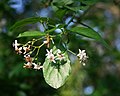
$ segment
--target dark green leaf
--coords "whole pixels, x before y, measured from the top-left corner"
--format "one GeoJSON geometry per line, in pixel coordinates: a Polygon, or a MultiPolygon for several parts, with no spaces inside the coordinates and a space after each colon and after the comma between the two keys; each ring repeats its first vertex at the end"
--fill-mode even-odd
{"type": "Polygon", "coordinates": [[[61,9],[60,9],[58,10],[57,10],[55,14],[57,18],[60,18],[58,19],[62,20],[67,11],[64,9],[65,10],[61,9]]]}
{"type": "Polygon", "coordinates": [[[33,17],[25,19],[24,19],[15,23],[10,29],[11,31],[15,30],[15,29],[23,26],[29,24],[33,23],[40,22],[48,21],[48,18],[40,17],[33,17]]]}
{"type": "MultiPolygon", "coordinates": [[[[54,63],[50,61],[51,60],[46,57],[45,61],[43,65],[43,74],[46,82],[52,87],[57,89],[58,88],[62,86],[66,81],[67,77],[68,77],[71,70],[70,61],[66,52],[64,53],[65,59],[62,63],[62,61],[54,63]]],[[[56,47],[54,47],[53,50],[53,54],[57,54],[56,47]]]]}
{"type": "Polygon", "coordinates": [[[69,5],[73,3],[73,0],[54,0],[52,1],[53,5],[57,6],[61,6],[61,7],[65,5],[69,5]]]}
{"type": "Polygon", "coordinates": [[[87,37],[94,39],[100,42],[105,46],[108,48],[109,48],[109,46],[99,34],[99,33],[95,31],[92,29],[85,27],[75,27],[71,29],[71,32],[75,32],[76,33],[84,36],[87,37]]]}
{"type": "Polygon", "coordinates": [[[25,31],[27,32],[20,33],[18,37],[18,38],[22,37],[26,37],[33,36],[31,37],[38,36],[43,36],[47,35],[43,32],[37,31],[25,31]]]}

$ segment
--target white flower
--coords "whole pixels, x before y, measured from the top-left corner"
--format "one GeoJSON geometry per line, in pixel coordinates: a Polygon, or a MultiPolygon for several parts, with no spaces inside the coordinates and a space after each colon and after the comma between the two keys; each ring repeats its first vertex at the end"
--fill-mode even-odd
{"type": "Polygon", "coordinates": [[[76,55],[79,57],[80,63],[85,61],[86,59],[87,61],[88,56],[86,55],[85,50],[80,50],[79,48],[79,54],[76,55]]]}
{"type": "Polygon", "coordinates": [[[16,49],[15,50],[17,54],[21,54],[22,52],[22,47],[16,49]]]}
{"type": "Polygon", "coordinates": [[[32,68],[32,63],[31,62],[27,62],[27,64],[24,64],[23,68],[32,68]]]}
{"type": "Polygon", "coordinates": [[[14,44],[13,42],[13,47],[15,47],[15,50],[18,50],[18,46],[21,45],[17,43],[17,40],[15,40],[14,44]]]}
{"type": "Polygon", "coordinates": [[[46,53],[47,58],[50,58],[51,55],[53,55],[52,52],[52,48],[50,51],[47,49],[46,48],[47,54],[46,53]]]}
{"type": "Polygon", "coordinates": [[[24,55],[26,63],[27,62],[32,62],[32,59],[29,54],[25,54],[27,55],[24,55]]]}
{"type": "Polygon", "coordinates": [[[19,50],[15,50],[20,54],[22,53],[22,47],[21,47],[19,48],[17,49],[19,50]]]}
{"type": "Polygon", "coordinates": [[[15,47],[15,51],[20,54],[22,53],[22,47],[17,47],[20,45],[17,41],[16,39],[14,43],[13,42],[13,47],[15,47]]]}
{"type": "Polygon", "coordinates": [[[24,53],[22,54],[25,54],[30,51],[30,46],[26,47],[23,47],[24,53]]]}
{"type": "Polygon", "coordinates": [[[49,60],[53,62],[56,63],[55,58],[56,57],[52,54],[49,59],[51,59],[49,60]]]}
{"type": "Polygon", "coordinates": [[[52,54],[52,48],[50,51],[46,49],[47,53],[46,55],[48,59],[51,59],[49,60],[53,62],[56,63],[54,54],[52,54]]]}
{"type": "Polygon", "coordinates": [[[39,70],[44,67],[39,65],[38,65],[34,63],[31,64],[34,65],[33,69],[39,70]]]}
{"type": "Polygon", "coordinates": [[[60,60],[60,61],[64,59],[65,59],[64,54],[62,54],[60,49],[58,49],[57,52],[57,56],[56,60],[60,60]]]}

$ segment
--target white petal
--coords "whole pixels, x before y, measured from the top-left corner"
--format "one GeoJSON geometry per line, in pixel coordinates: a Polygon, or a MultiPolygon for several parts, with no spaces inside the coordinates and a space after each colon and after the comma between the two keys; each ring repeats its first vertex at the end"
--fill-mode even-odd
{"type": "Polygon", "coordinates": [[[56,63],[55,59],[54,61],[53,59],[52,62],[56,63]]]}
{"type": "Polygon", "coordinates": [[[85,50],[82,50],[81,53],[85,53],[85,50]]]}
{"type": "Polygon", "coordinates": [[[18,40],[15,40],[15,44],[18,44],[17,41],[18,40]]]}
{"type": "Polygon", "coordinates": [[[81,50],[79,48],[79,53],[81,53],[81,50]]]}
{"type": "Polygon", "coordinates": [[[47,41],[43,41],[44,44],[47,44],[49,42],[47,41]]]}
{"type": "Polygon", "coordinates": [[[19,50],[22,50],[22,47],[20,47],[19,50]]]}
{"type": "Polygon", "coordinates": [[[49,51],[50,50],[46,49],[47,53],[49,53],[49,51]]]}
{"type": "Polygon", "coordinates": [[[56,51],[59,53],[61,53],[61,50],[59,49],[56,51]]]}
{"type": "Polygon", "coordinates": [[[28,47],[23,47],[24,50],[28,49],[26,48],[28,47]]]}
{"type": "Polygon", "coordinates": [[[52,53],[52,49],[51,48],[50,53],[52,53]]]}

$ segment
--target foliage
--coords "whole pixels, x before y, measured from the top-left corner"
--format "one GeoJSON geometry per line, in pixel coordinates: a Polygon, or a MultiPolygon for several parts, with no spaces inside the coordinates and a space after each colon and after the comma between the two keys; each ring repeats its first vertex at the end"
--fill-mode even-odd
{"type": "MultiPolygon", "coordinates": [[[[32,43],[31,45],[27,43],[26,45],[25,43],[22,47],[19,47],[19,42],[18,45],[16,39],[14,44],[15,50],[19,54],[23,53],[26,61],[28,63],[23,66],[25,68],[29,68],[38,69],[42,68],[42,66],[39,65],[32,62],[35,62],[36,59],[37,61],[39,57],[38,55],[40,50],[42,46],[46,44],[49,49],[51,47],[50,40],[51,39],[53,40],[52,36],[53,37],[54,35],[54,40],[59,37],[60,38],[64,38],[62,37],[66,34],[69,34],[67,26],[69,26],[70,21],[76,18],[75,17],[74,14],[71,19],[68,23],[69,24],[64,24],[64,22],[63,22],[58,26],[63,25],[60,29],[62,32],[59,34],[55,34],[53,30],[48,27],[51,26],[54,28],[52,29],[56,29],[56,27],[57,23],[53,25],[50,22],[50,20],[54,21],[53,20],[48,18],[36,17],[28,18],[20,21],[16,23],[9,29],[14,30],[17,28],[27,24],[34,23],[38,22],[42,24],[44,28],[44,33],[37,31],[28,31],[21,34],[21,32],[18,37],[35,36],[42,36],[41,39],[43,38],[47,38],[45,39],[47,40],[42,42],[44,43],[35,47],[34,43],[39,40],[31,41],[28,42],[32,43]],[[34,52],[37,48],[37,52],[35,56],[31,57],[31,56],[34,52]],[[52,34],[50,34],[50,30],[52,30],[52,34]],[[25,51],[25,52],[22,52],[22,48],[25,51]],[[34,47],[33,51],[32,49],[30,47],[34,47]],[[28,52],[27,51],[31,50],[32,51],[28,52]],[[25,56],[27,55],[31,55],[29,56],[25,56]],[[47,34],[46,32],[47,29],[47,34]],[[28,45],[29,47],[27,47],[28,45]],[[32,67],[33,66],[35,67],[32,67]]],[[[70,61],[67,55],[68,55],[67,52],[63,52],[65,53],[63,54],[62,55],[63,51],[62,49],[62,53],[60,49],[58,49],[53,47],[50,52],[47,50],[48,53],[46,54],[47,56],[44,63],[43,62],[43,74],[45,79],[48,84],[54,88],[58,88],[62,86],[65,82],[67,77],[69,76],[70,70],[70,61]],[[56,51],[59,50],[60,50],[60,53],[56,51]],[[52,54],[52,50],[53,48],[53,52],[52,54]],[[61,60],[58,60],[59,59],[61,60]]],[[[92,38],[103,43],[103,44],[107,45],[106,43],[98,33],[92,29],[83,27],[73,27],[73,28],[69,30],[71,34],[73,32],[74,34],[77,33],[86,37],[92,38]]],[[[63,6],[69,5],[75,2],[71,1],[73,0],[69,1],[64,1],[64,0],[59,2],[57,1],[52,1],[52,3],[58,7],[63,6]]],[[[79,49],[80,50],[78,55],[74,54],[75,55],[79,57],[80,61],[85,61],[86,59],[86,53],[85,53],[79,49]]],[[[65,51],[66,50],[72,53],[74,53],[73,52],[69,50],[68,46],[69,42],[67,43],[63,41],[62,43],[60,39],[59,41],[60,43],[66,46],[62,46],[62,45],[59,47],[65,47],[65,51]]],[[[76,14],[76,12],[72,12],[75,14],[76,14]]],[[[55,44],[53,43],[53,45],[57,45],[55,44]]],[[[69,10],[70,9],[66,10],[69,11],[69,10]]],[[[66,39],[68,39],[67,36],[66,39]]],[[[41,63],[40,61],[39,63],[41,63]]],[[[37,62],[38,64],[38,61],[37,62]]]]}
{"type": "MultiPolygon", "coordinates": [[[[40,93],[43,96],[80,96],[86,95],[91,96],[119,96],[119,88],[115,85],[120,85],[119,80],[119,50],[117,41],[119,37],[118,24],[119,26],[119,6],[113,5],[113,2],[106,1],[92,0],[60,0],[62,1],[54,0],[48,0],[34,1],[32,0],[24,4],[25,9],[23,13],[19,13],[13,8],[11,6],[10,0],[2,0],[0,3],[0,66],[0,82],[1,87],[0,96],[27,96],[25,95],[34,96],[39,96],[40,93]],[[80,50],[78,56],[78,49],[82,49],[81,52],[82,54],[83,48],[89,57],[87,61],[81,60],[80,50]],[[51,13],[46,17],[38,16],[43,9],[47,10],[51,13]],[[85,89],[92,85],[92,93],[87,93],[85,89]],[[12,48],[12,44],[16,38],[18,43],[13,43],[14,47],[18,44],[16,48],[12,48]],[[21,55],[14,54],[14,50],[19,54],[21,55]],[[113,47],[112,50],[109,50],[111,46],[113,47]],[[32,14],[37,13],[37,16],[32,14]],[[62,59],[58,58],[61,55],[62,59]],[[24,64],[23,58],[26,63],[24,64]],[[20,50],[16,50],[17,47],[20,50]],[[50,55],[47,53],[51,52],[50,55]],[[58,90],[54,90],[58,88],[58,90]],[[108,43],[107,45],[106,40],[108,43]],[[30,69],[23,69],[28,68],[30,69]]],[[[82,56],[85,57],[86,53],[82,56]]]]}

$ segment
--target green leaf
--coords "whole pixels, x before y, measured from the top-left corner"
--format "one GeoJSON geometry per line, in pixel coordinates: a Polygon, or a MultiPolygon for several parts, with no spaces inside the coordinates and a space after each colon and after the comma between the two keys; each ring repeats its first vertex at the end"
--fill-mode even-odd
{"type": "Polygon", "coordinates": [[[33,36],[31,37],[38,36],[43,36],[47,35],[43,32],[37,31],[25,31],[27,32],[20,33],[18,36],[18,38],[22,37],[26,37],[33,36]]]}
{"type": "Polygon", "coordinates": [[[50,33],[56,30],[58,28],[55,27],[49,30],[45,31],[45,33],[50,33]]]}
{"type": "Polygon", "coordinates": [[[73,28],[69,31],[74,32],[80,35],[90,38],[94,39],[102,43],[105,47],[110,48],[109,46],[99,34],[99,33],[95,31],[92,29],[85,27],[75,27],[73,28]]]}
{"type": "Polygon", "coordinates": [[[10,29],[10,31],[12,31],[16,29],[25,25],[33,23],[42,22],[48,21],[48,18],[42,17],[29,17],[31,18],[24,19],[15,23],[10,29]]]}
{"type": "Polygon", "coordinates": [[[92,5],[98,2],[98,0],[88,0],[83,2],[88,5],[92,5]]]}
{"type": "Polygon", "coordinates": [[[63,10],[64,9],[60,9],[55,12],[55,16],[61,20],[62,20],[65,15],[67,11],[65,9],[63,10]]]}
{"type": "Polygon", "coordinates": [[[61,7],[65,5],[69,5],[73,3],[73,0],[54,0],[52,1],[53,5],[57,6],[61,6],[61,7]]]}
{"type": "MultiPolygon", "coordinates": [[[[66,81],[67,77],[68,77],[71,70],[70,61],[68,57],[67,52],[64,53],[65,60],[61,61],[56,61],[56,63],[54,63],[47,58],[47,56],[43,65],[43,74],[46,82],[52,87],[56,89],[62,86],[66,81]]],[[[53,54],[57,54],[57,49],[54,45],[53,50],[53,54]]]]}
{"type": "Polygon", "coordinates": [[[98,0],[80,0],[81,2],[87,5],[92,5],[98,2],[98,0]]]}
{"type": "Polygon", "coordinates": [[[81,8],[82,10],[81,6],[77,7],[72,7],[66,6],[64,7],[70,10],[75,11],[75,12],[80,10],[81,8]]]}

